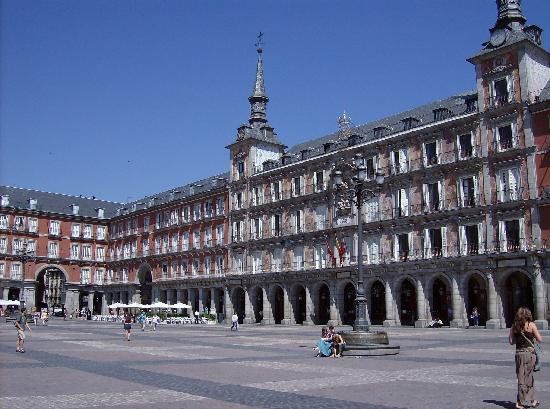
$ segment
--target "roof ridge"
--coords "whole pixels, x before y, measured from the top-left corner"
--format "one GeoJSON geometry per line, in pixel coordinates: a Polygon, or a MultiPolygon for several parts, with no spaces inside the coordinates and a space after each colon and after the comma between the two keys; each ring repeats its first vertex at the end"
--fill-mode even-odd
{"type": "Polygon", "coordinates": [[[74,198],[79,199],[84,199],[103,202],[115,204],[125,204],[121,202],[116,202],[114,201],[91,197],[74,195],[63,193],[52,192],[39,190],[37,189],[23,188],[15,186],[5,185],[0,185],[0,189],[3,188],[17,189],[32,192],[33,192],[56,195],[74,198]]]}

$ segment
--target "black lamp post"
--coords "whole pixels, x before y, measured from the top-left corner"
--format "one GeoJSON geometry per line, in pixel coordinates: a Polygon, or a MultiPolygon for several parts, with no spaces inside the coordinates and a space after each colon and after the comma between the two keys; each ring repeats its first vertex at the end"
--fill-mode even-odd
{"type": "Polygon", "coordinates": [[[25,272],[25,268],[26,262],[34,256],[34,251],[28,249],[28,244],[26,240],[24,240],[21,249],[16,250],[16,254],[22,264],[21,286],[20,291],[20,302],[23,302],[21,308],[24,307],[24,289],[25,272]]]}
{"type": "MultiPolygon", "coordinates": [[[[357,258],[358,274],[356,303],[356,317],[353,327],[353,332],[368,332],[370,324],[367,312],[367,302],[364,285],[363,264],[363,223],[362,208],[364,201],[375,196],[375,191],[366,187],[367,175],[367,170],[364,164],[364,159],[361,153],[357,153],[352,164],[348,163],[344,164],[344,171],[340,170],[336,167],[332,175],[336,198],[342,198],[347,200],[356,207],[357,213],[357,231],[358,243],[357,258]]],[[[380,187],[384,181],[384,176],[381,172],[376,172],[375,177],[376,184],[380,187]]]]}

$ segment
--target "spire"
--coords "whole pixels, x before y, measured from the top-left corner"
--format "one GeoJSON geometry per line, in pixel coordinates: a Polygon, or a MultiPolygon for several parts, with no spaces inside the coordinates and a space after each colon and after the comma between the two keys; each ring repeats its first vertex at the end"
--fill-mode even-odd
{"type": "Polygon", "coordinates": [[[521,9],[521,0],[496,0],[498,12],[498,18],[494,28],[509,28],[514,30],[521,29],[526,21],[526,19],[523,15],[521,9]]]}
{"type": "Polygon", "coordinates": [[[248,98],[251,106],[251,114],[248,122],[252,125],[267,123],[266,109],[269,99],[265,93],[264,78],[263,74],[262,47],[263,43],[262,38],[264,34],[260,32],[258,36],[258,42],[256,43],[258,56],[255,80],[252,95],[248,98]]]}

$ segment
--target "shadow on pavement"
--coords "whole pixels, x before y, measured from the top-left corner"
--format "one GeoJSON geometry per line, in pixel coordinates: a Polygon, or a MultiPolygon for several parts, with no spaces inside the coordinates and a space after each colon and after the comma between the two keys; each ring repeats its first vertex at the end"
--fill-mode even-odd
{"type": "Polygon", "coordinates": [[[510,409],[515,409],[516,406],[514,402],[507,401],[487,400],[483,400],[484,403],[491,403],[495,405],[499,406],[503,408],[510,409]]]}

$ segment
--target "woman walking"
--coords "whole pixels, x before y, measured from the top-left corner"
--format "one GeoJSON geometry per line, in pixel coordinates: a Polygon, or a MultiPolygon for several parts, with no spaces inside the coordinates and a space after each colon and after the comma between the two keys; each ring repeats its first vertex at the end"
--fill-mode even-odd
{"type": "Polygon", "coordinates": [[[528,308],[521,307],[517,312],[512,326],[509,333],[509,341],[511,345],[516,345],[515,364],[516,362],[516,372],[518,383],[518,390],[516,404],[516,409],[522,409],[539,406],[540,402],[534,399],[534,370],[536,358],[534,347],[534,341],[542,342],[542,338],[537,328],[533,322],[532,313],[528,308]]]}
{"type": "Polygon", "coordinates": [[[127,341],[130,341],[131,327],[132,319],[132,315],[128,312],[124,314],[124,326],[125,334],[127,341]]]}

